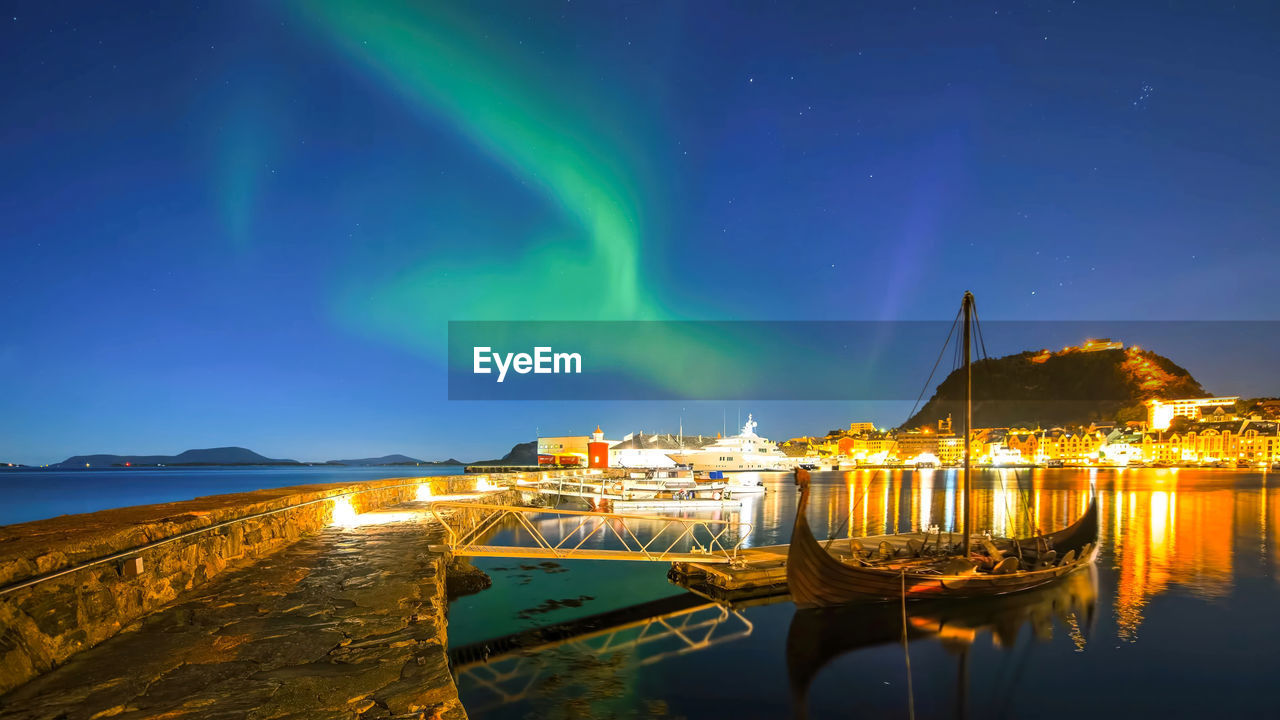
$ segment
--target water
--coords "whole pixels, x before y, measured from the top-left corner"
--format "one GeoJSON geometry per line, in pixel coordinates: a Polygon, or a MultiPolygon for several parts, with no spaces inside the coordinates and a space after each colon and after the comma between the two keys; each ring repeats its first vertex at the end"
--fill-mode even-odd
{"type": "MultiPolygon", "coordinates": [[[[1027,528],[1057,529],[1084,510],[1091,484],[1099,493],[1102,549],[1096,569],[1048,592],[1030,593],[991,603],[910,608],[910,693],[899,606],[826,615],[800,614],[786,601],[728,609],[710,605],[524,656],[500,658],[458,672],[459,690],[472,718],[665,717],[907,717],[910,702],[917,717],[1186,717],[1210,714],[1273,716],[1280,695],[1273,677],[1276,644],[1280,639],[1280,558],[1274,536],[1280,524],[1280,474],[1210,469],[1056,470],[975,473],[976,528],[1025,534],[1027,528]]],[[[494,588],[452,604],[449,643],[453,647],[683,592],[665,581],[665,564],[565,561],[556,567],[499,559],[477,560],[494,577],[494,588]]],[[[861,535],[947,525],[958,515],[956,471],[815,473],[809,518],[816,534],[861,535]]],[[[770,493],[722,519],[753,524],[748,544],[786,543],[793,523],[796,495],[788,475],[765,474],[770,493]]],[[[507,528],[490,543],[517,541],[521,533],[507,528]]]]}
{"type": "Polygon", "coordinates": [[[0,492],[6,501],[0,505],[0,526],[62,515],[84,513],[113,508],[178,501],[206,495],[235,493],[262,489],[321,483],[345,483],[384,478],[461,474],[462,467],[344,467],[324,466],[274,467],[113,468],[73,470],[29,469],[0,471],[0,492]]]}

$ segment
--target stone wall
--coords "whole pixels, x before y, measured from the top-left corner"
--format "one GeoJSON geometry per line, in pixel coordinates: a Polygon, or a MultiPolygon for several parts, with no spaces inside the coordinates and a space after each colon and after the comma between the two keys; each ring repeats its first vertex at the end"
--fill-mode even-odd
{"type": "Polygon", "coordinates": [[[309,485],[206,497],[181,502],[109,510],[0,527],[0,589],[113,555],[121,557],[0,595],[0,695],[64,662],[74,654],[108,639],[125,627],[230,568],[243,566],[330,524],[347,503],[357,513],[415,499],[424,483],[435,496],[474,490],[482,479],[497,485],[510,485],[517,478],[497,475],[462,475],[424,478],[400,478],[348,484],[309,485]],[[147,545],[198,530],[202,531],[151,547],[147,545]]]}

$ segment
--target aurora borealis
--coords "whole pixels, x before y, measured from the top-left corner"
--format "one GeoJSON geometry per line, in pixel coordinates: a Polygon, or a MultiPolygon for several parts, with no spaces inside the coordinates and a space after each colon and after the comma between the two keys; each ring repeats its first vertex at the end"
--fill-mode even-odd
{"type": "MultiPolygon", "coordinates": [[[[89,3],[9,3],[0,26],[0,70],[5,80],[0,207],[5,278],[0,294],[0,461],[43,463],[81,452],[177,452],[192,446],[245,445],[270,456],[315,459],[400,452],[427,458],[495,456],[538,431],[570,434],[602,423],[613,437],[638,429],[716,432],[741,402],[448,402],[443,354],[449,320],[949,320],[962,290],[972,289],[990,320],[1280,320],[1259,269],[1275,267],[1280,159],[1276,8],[1264,2],[1180,9],[1099,2],[921,3],[911,7],[748,3],[271,3],[140,3],[126,12],[89,3]]],[[[910,407],[775,401],[750,407],[771,438],[825,431],[863,415],[891,425],[910,407]]],[[[1275,394],[1207,356],[1184,361],[1216,393],[1275,394]]]]}

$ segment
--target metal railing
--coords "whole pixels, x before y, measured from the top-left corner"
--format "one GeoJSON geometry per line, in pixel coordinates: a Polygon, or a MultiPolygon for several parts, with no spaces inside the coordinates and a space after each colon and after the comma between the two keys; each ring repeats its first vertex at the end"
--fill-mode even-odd
{"type": "Polygon", "coordinates": [[[448,549],[457,555],[636,560],[673,562],[680,561],[731,563],[738,559],[742,544],[752,531],[752,524],[743,521],[602,512],[456,502],[438,502],[431,505],[430,511],[445,528],[445,539],[448,549]],[[488,533],[507,527],[504,522],[512,522],[529,533],[535,546],[490,546],[480,542],[488,533]],[[548,538],[538,525],[530,516],[578,519],[559,539],[548,538]],[[616,549],[589,547],[587,543],[598,536],[601,542],[616,541],[616,549]],[[687,541],[689,549],[677,549],[687,541]]]}

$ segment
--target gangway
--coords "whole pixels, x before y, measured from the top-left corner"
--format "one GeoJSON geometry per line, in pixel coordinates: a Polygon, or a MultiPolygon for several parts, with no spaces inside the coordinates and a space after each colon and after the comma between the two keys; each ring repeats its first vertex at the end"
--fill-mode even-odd
{"type": "Polygon", "coordinates": [[[734,563],[739,560],[741,546],[752,530],[751,524],[737,520],[679,517],[457,502],[431,503],[430,512],[445,529],[445,543],[448,551],[459,556],[715,563],[734,563]],[[489,533],[508,527],[511,523],[528,532],[533,540],[534,546],[490,545],[482,543],[489,533]],[[540,526],[550,526],[560,537],[548,537],[540,526]],[[587,546],[595,538],[593,545],[613,543],[614,548],[587,546]]]}

